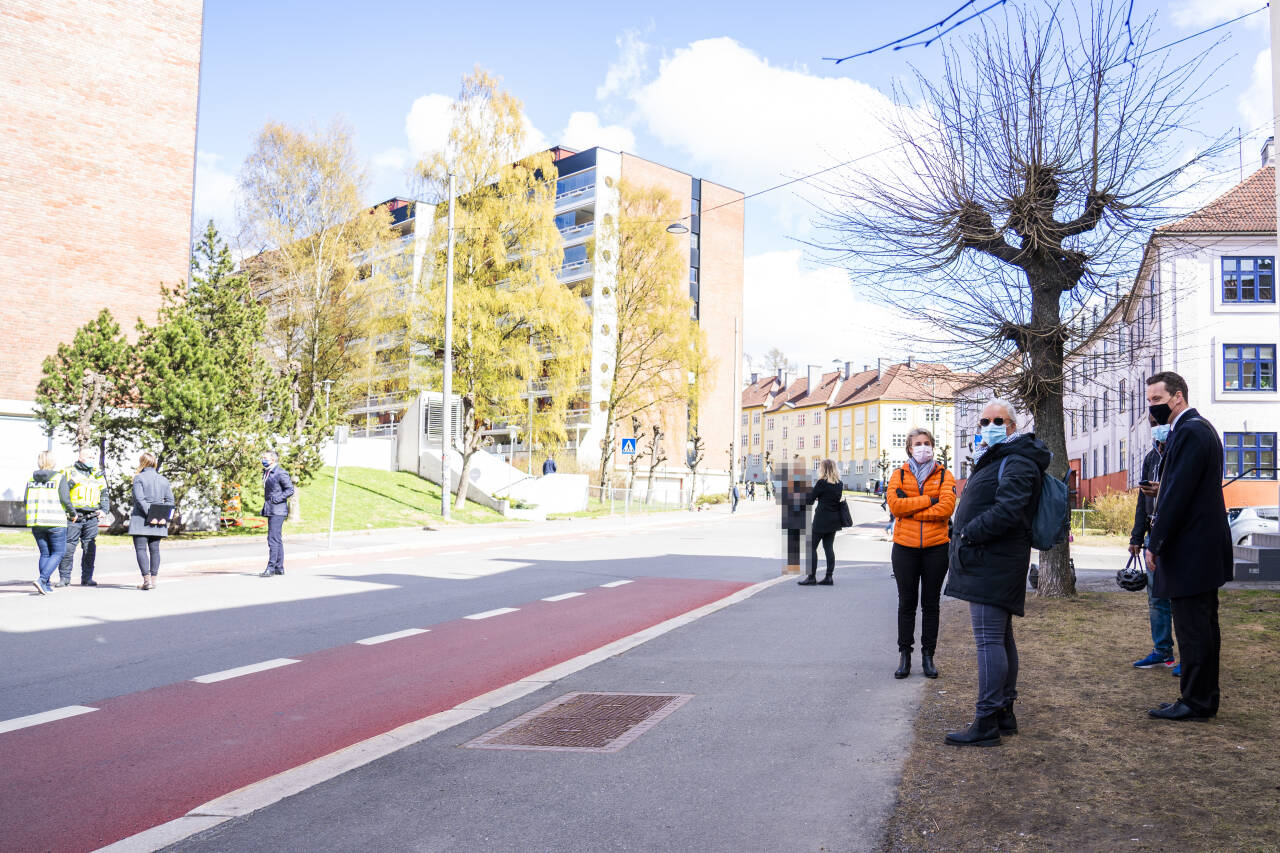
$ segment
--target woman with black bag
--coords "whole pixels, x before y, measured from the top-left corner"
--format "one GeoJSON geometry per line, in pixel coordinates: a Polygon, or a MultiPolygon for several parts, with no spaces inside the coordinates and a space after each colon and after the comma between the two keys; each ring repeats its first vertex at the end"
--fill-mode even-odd
{"type": "Polygon", "coordinates": [[[799,585],[833,585],[833,575],[835,558],[833,545],[836,532],[845,525],[841,509],[843,498],[843,485],[833,460],[827,458],[822,461],[819,471],[819,479],[810,490],[806,498],[806,505],[816,505],[811,525],[808,572],[805,578],[799,581],[799,585]],[[824,578],[820,581],[816,581],[817,549],[820,542],[823,546],[827,568],[824,578]]]}

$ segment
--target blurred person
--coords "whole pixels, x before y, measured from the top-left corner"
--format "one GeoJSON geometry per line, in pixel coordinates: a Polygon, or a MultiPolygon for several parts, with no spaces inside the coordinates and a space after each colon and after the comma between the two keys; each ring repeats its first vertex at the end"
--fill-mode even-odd
{"type": "Polygon", "coordinates": [[[737,485],[735,482],[731,487],[730,493],[731,507],[731,512],[736,512],[739,501],[739,490],[737,485]]]}
{"type": "Polygon", "coordinates": [[[1219,672],[1221,639],[1218,615],[1218,589],[1234,576],[1234,556],[1221,484],[1225,454],[1216,428],[1189,406],[1186,380],[1174,372],[1159,372],[1147,379],[1146,395],[1150,414],[1158,424],[1171,426],[1161,464],[1159,484],[1142,487],[1143,494],[1157,498],[1150,528],[1146,557],[1153,597],[1168,598],[1180,656],[1180,697],[1148,711],[1150,717],[1168,720],[1204,720],[1216,716],[1220,702],[1219,672]]]}
{"type": "Polygon", "coordinates": [[[1053,455],[1032,433],[1016,434],[1016,414],[1013,404],[997,397],[986,404],[978,422],[983,445],[955,509],[946,595],[969,602],[971,622],[977,652],[978,690],[974,720],[967,729],[946,734],[945,743],[961,746],[992,746],[1000,744],[1001,735],[1018,732],[1012,704],[1016,701],[1019,664],[1011,617],[1023,615],[1030,557],[1032,524],[1041,496],[1043,476],[1053,455]]]}
{"type": "Polygon", "coordinates": [[[542,475],[546,476],[557,472],[557,467],[555,461],[551,456],[547,456],[542,465],[542,475]]]}
{"type": "Polygon", "coordinates": [[[815,505],[809,539],[809,551],[808,574],[797,584],[802,585],[833,585],[833,575],[835,562],[833,538],[842,526],[840,507],[843,496],[843,485],[834,461],[828,458],[821,461],[819,472],[819,478],[805,496],[805,505],[815,505]],[[826,563],[826,573],[821,581],[815,580],[817,567],[817,550],[820,543],[823,547],[826,563]]]}
{"type": "Polygon", "coordinates": [[[284,574],[283,564],[284,554],[282,534],[283,524],[289,513],[288,500],[295,494],[295,488],[289,476],[278,464],[278,454],[273,451],[264,451],[260,459],[263,471],[264,504],[261,514],[268,520],[268,564],[259,577],[280,576],[284,574]]]}
{"type": "Polygon", "coordinates": [[[82,447],[76,462],[62,472],[68,483],[73,508],[66,527],[66,548],[59,566],[60,586],[70,586],[77,543],[83,547],[79,582],[83,586],[98,586],[93,579],[96,554],[96,539],[99,529],[99,517],[111,510],[105,477],[95,464],[95,455],[91,447],[82,447]]]}
{"type": "Polygon", "coordinates": [[[799,573],[801,568],[801,538],[806,526],[807,513],[806,496],[807,489],[803,473],[789,463],[782,463],[779,470],[780,476],[779,486],[776,492],[778,502],[781,508],[781,526],[785,533],[786,545],[786,560],[785,573],[799,573]]]}
{"type": "MultiPolygon", "coordinates": [[[[1146,589],[1148,594],[1150,631],[1153,644],[1152,651],[1145,657],[1133,663],[1135,668],[1174,668],[1171,604],[1169,599],[1156,597],[1153,592],[1153,584],[1148,582],[1146,589]]],[[[1158,489],[1160,477],[1160,466],[1170,429],[1169,425],[1156,425],[1154,417],[1149,417],[1154,445],[1142,461],[1140,484],[1148,484],[1158,489]]],[[[1135,509],[1135,517],[1129,544],[1129,552],[1133,557],[1142,555],[1146,545],[1155,504],[1155,496],[1139,492],[1135,509]]]]}
{"type": "Polygon", "coordinates": [[[24,497],[26,524],[31,530],[38,549],[38,580],[33,582],[39,595],[49,594],[52,590],[49,581],[60,562],[65,549],[67,521],[74,511],[71,501],[69,485],[63,473],[57,469],[55,457],[50,451],[38,453],[37,466],[26,486],[24,497]]]}
{"type": "Polygon", "coordinates": [[[168,533],[169,519],[161,519],[155,524],[149,524],[147,518],[153,504],[175,505],[174,496],[169,481],[157,471],[157,457],[148,451],[140,455],[138,467],[132,481],[132,503],[129,521],[129,533],[133,541],[136,558],[142,577],[139,589],[148,590],[156,588],[160,561],[159,543],[168,533]]]}
{"type": "Polygon", "coordinates": [[[893,676],[901,680],[910,674],[917,605],[921,611],[921,668],[925,677],[938,678],[934,659],[938,635],[941,589],[947,572],[949,547],[948,522],[955,508],[957,498],[954,479],[934,458],[934,437],[928,429],[916,428],[907,433],[906,460],[890,477],[887,493],[889,510],[896,521],[891,556],[894,577],[898,588],[897,640],[901,660],[893,676]]]}

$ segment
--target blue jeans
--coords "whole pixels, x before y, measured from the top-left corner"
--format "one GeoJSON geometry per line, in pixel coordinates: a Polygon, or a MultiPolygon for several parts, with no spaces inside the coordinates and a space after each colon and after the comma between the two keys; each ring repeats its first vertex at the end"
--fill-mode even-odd
{"type": "Polygon", "coordinates": [[[40,582],[47,585],[53,573],[58,567],[65,551],[66,527],[31,527],[39,552],[38,568],[40,582]]]}
{"type": "Polygon", "coordinates": [[[1149,602],[1149,619],[1154,652],[1166,658],[1173,658],[1172,616],[1170,599],[1154,597],[1150,582],[1147,587],[1149,602]]]}
{"type": "Polygon", "coordinates": [[[976,716],[983,717],[991,715],[1015,701],[1017,697],[1016,685],[1019,666],[1018,657],[1012,629],[1012,614],[1005,609],[992,605],[970,602],[972,628],[977,649],[978,675],[978,696],[976,704],[976,716]]]}

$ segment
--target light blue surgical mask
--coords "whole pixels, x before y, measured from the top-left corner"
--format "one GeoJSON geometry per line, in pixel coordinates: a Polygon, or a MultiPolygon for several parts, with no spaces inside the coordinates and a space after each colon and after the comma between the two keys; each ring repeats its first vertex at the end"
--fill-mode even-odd
{"type": "Polygon", "coordinates": [[[1003,441],[1007,436],[1006,431],[1006,427],[1002,425],[991,424],[980,429],[980,434],[985,445],[989,448],[1003,441]]]}
{"type": "Polygon", "coordinates": [[[1152,426],[1152,436],[1154,441],[1163,443],[1167,441],[1169,435],[1172,427],[1168,424],[1152,426]]]}

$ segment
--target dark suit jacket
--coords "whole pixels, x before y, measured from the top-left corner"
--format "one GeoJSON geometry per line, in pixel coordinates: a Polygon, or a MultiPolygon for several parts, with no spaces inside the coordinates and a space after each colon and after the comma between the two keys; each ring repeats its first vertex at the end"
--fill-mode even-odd
{"type": "Polygon", "coordinates": [[[277,465],[271,468],[264,477],[264,505],[261,515],[265,517],[278,516],[287,516],[289,512],[287,502],[290,497],[296,492],[288,474],[277,465]]]}
{"type": "Polygon", "coordinates": [[[1160,488],[1150,532],[1150,549],[1157,557],[1157,569],[1152,579],[1152,595],[1163,598],[1194,596],[1218,588],[1234,576],[1233,552],[1222,489],[1223,449],[1216,429],[1193,409],[1188,409],[1179,418],[1169,438],[1161,466],[1160,488]]]}
{"type": "Polygon", "coordinates": [[[839,505],[843,497],[843,484],[829,482],[820,478],[810,490],[806,499],[807,504],[816,504],[812,521],[812,534],[817,535],[838,531],[841,527],[839,505]]]}

